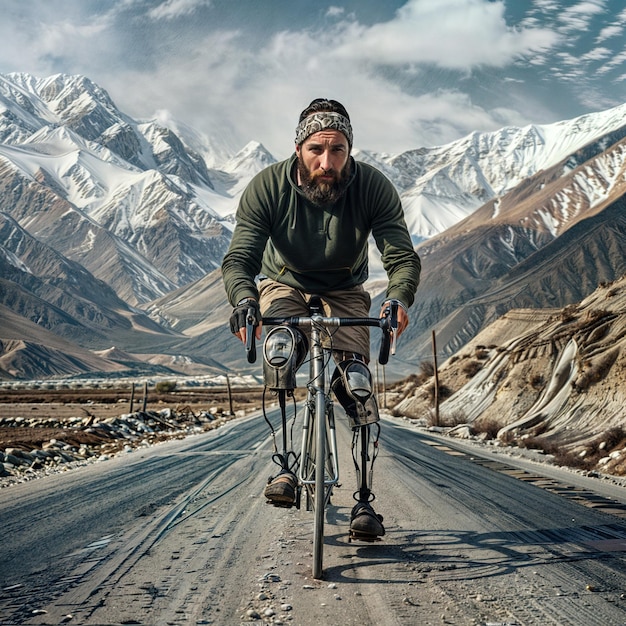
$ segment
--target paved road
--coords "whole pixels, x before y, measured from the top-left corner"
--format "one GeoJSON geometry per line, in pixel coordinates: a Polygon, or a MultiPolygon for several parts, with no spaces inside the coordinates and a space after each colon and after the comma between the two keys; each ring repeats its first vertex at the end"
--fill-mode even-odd
{"type": "Polygon", "coordinates": [[[235,421],[211,433],[167,443],[73,471],[0,490],[0,623],[67,624],[228,624],[259,619],[269,623],[290,620],[297,624],[575,624],[626,624],[626,524],[623,504],[594,493],[598,481],[571,480],[567,473],[549,477],[514,466],[500,457],[482,456],[385,419],[374,483],[377,509],[384,514],[387,534],[380,544],[349,544],[346,535],[354,481],[347,429],[340,433],[343,485],[337,490],[328,513],[324,582],[310,578],[311,515],[307,512],[269,508],[258,495],[272,470],[267,426],[260,417],[235,421]]]}

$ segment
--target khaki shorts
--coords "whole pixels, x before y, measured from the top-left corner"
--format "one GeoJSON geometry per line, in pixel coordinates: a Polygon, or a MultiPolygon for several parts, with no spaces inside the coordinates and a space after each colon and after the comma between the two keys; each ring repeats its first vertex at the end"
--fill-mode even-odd
{"type": "MultiPolygon", "coordinates": [[[[261,315],[268,317],[293,316],[307,316],[309,312],[308,305],[311,295],[296,289],[269,279],[262,279],[259,284],[261,315]]],[[[360,285],[350,289],[319,294],[322,300],[325,316],[342,317],[366,317],[370,315],[371,298],[369,293],[360,285]]],[[[363,355],[368,361],[370,349],[369,332],[369,327],[346,327],[342,328],[331,329],[333,351],[341,351],[363,355]]]]}

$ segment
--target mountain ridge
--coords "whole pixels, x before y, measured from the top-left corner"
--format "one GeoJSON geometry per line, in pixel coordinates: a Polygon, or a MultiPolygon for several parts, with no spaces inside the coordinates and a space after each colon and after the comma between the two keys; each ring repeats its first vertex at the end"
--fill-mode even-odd
{"type": "Polygon", "coordinates": [[[623,228],[624,191],[626,184],[626,140],[621,139],[603,152],[593,151],[594,156],[574,169],[564,168],[564,161],[536,175],[498,200],[502,210],[494,211],[495,200],[485,204],[474,213],[441,234],[418,246],[424,266],[432,265],[435,269],[430,275],[426,272],[421,288],[421,297],[412,310],[421,319],[412,329],[416,351],[423,354],[433,327],[450,338],[442,344],[443,355],[449,356],[471,338],[469,306],[485,297],[499,302],[478,326],[474,320],[473,328],[477,330],[511,308],[566,306],[586,296],[601,282],[615,280],[625,271],[626,232],[623,228]],[[594,248],[595,254],[580,252],[568,256],[569,269],[562,264],[564,250],[571,235],[574,230],[581,250],[594,248]],[[592,223],[599,229],[612,234],[608,238],[589,229],[592,223]],[[440,290],[446,291],[447,305],[441,306],[440,290]],[[458,318],[464,311],[467,325],[464,329],[458,318]],[[525,300],[516,294],[516,290],[528,292],[525,300]],[[581,193],[581,177],[586,184],[586,193],[581,193]],[[451,329],[460,326],[460,335],[456,336],[451,329]],[[447,325],[444,320],[449,315],[454,315],[447,325]],[[564,279],[569,289],[561,286],[564,279]]]}
{"type": "MultiPolygon", "coordinates": [[[[254,139],[236,153],[216,152],[194,129],[170,119],[136,120],[119,111],[107,93],[84,76],[57,75],[41,79],[24,74],[0,75],[0,208],[4,221],[22,229],[22,247],[0,245],[4,271],[15,277],[0,288],[0,303],[20,303],[23,318],[48,323],[40,311],[48,305],[51,315],[67,320],[57,328],[93,328],[90,341],[99,351],[114,344],[129,354],[146,353],[188,357],[211,367],[241,369],[246,367],[240,347],[224,330],[230,310],[220,283],[220,264],[231,237],[237,200],[250,178],[276,159],[254,139]],[[110,322],[106,331],[81,322],[71,284],[48,279],[60,266],[46,253],[28,278],[28,261],[42,245],[84,268],[83,310],[110,322]],[[99,292],[115,302],[121,316],[98,314],[99,292]]],[[[423,260],[423,280],[411,311],[411,325],[402,339],[403,359],[397,367],[405,372],[426,358],[432,328],[450,338],[441,344],[447,356],[508,307],[498,294],[518,303],[512,292],[518,282],[539,295],[525,305],[549,303],[549,289],[540,290],[532,278],[534,263],[557,264],[561,248],[551,245],[579,223],[617,204],[624,191],[624,149],[626,104],[612,109],[549,125],[507,128],[491,133],[474,133],[451,144],[390,155],[355,150],[355,157],[380,167],[400,192],[412,237],[423,260]]],[[[623,233],[617,229],[609,246],[596,245],[597,268],[590,265],[584,285],[588,293],[594,279],[611,280],[622,270],[623,233]]],[[[375,309],[380,300],[381,267],[372,246],[370,279],[375,309]]],[[[587,294],[571,289],[555,290],[555,306],[587,294]]],[[[569,260],[568,277],[584,270],[584,258],[569,260]]]]}

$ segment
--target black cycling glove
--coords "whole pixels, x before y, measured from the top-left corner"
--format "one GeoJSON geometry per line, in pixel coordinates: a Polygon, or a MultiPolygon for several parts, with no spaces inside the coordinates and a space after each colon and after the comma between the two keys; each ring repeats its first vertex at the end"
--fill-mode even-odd
{"type": "Polygon", "coordinates": [[[258,302],[251,298],[239,303],[233,310],[233,312],[230,318],[230,329],[233,334],[238,333],[240,329],[247,327],[247,317],[249,312],[251,312],[253,319],[253,326],[256,328],[259,324],[261,320],[260,308],[258,302]]]}

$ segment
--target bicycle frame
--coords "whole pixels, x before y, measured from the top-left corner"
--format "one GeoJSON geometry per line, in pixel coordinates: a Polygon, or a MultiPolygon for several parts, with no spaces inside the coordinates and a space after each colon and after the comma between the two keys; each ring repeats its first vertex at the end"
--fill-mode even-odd
{"type": "MultiPolygon", "coordinates": [[[[270,326],[290,326],[310,329],[310,378],[307,385],[308,393],[304,410],[300,454],[297,459],[298,494],[296,504],[299,508],[301,490],[304,489],[307,497],[307,511],[312,507],[314,512],[313,545],[313,578],[320,579],[323,574],[323,550],[325,509],[329,502],[333,488],[339,482],[339,467],[333,406],[326,374],[327,360],[331,358],[331,350],[323,345],[323,330],[343,326],[362,326],[379,327],[384,331],[378,360],[383,365],[387,363],[390,349],[395,353],[395,338],[396,310],[393,305],[385,318],[349,318],[323,317],[319,300],[312,299],[310,317],[263,318],[263,324],[270,326]]],[[[283,454],[274,454],[284,470],[291,471],[289,460],[293,453],[287,449],[287,423],[285,398],[288,391],[282,388],[278,391],[281,410],[283,434],[283,454]]],[[[248,341],[248,362],[254,362],[255,358],[250,353],[254,348],[254,341],[248,341]]],[[[253,328],[251,324],[247,328],[247,338],[253,337],[253,328]]]]}
{"type": "Polygon", "coordinates": [[[324,494],[322,505],[324,507],[328,504],[333,486],[339,482],[339,472],[335,425],[332,401],[328,391],[324,350],[321,344],[321,332],[318,326],[313,322],[311,329],[311,348],[310,379],[308,385],[308,395],[303,418],[301,449],[298,476],[300,484],[307,490],[307,503],[313,501],[315,491],[324,494]],[[328,464],[324,458],[327,472],[323,483],[318,483],[316,473],[312,478],[308,470],[311,466],[316,467],[320,460],[317,456],[317,450],[324,451],[327,446],[328,464]],[[323,439],[323,447],[319,439],[323,439]],[[311,446],[314,440],[315,447],[311,446]],[[315,454],[313,459],[313,450],[315,454]]]}

